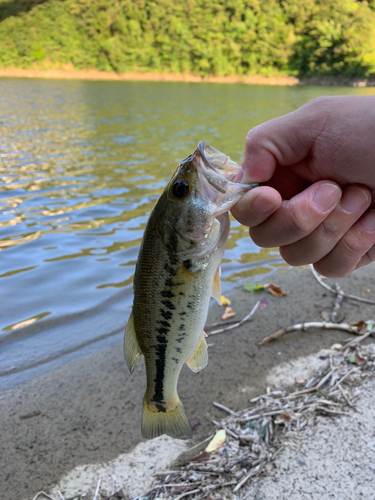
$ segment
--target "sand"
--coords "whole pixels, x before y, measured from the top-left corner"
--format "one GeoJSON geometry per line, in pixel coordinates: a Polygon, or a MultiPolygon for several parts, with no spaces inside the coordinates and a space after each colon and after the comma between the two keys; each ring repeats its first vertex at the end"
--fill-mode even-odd
{"type": "MultiPolygon", "coordinates": [[[[78,467],[91,464],[104,474],[102,464],[117,470],[113,462],[120,457],[121,463],[134,463],[128,455],[133,449],[135,454],[155,457],[144,461],[145,471],[137,461],[135,468],[140,470],[139,491],[147,490],[154,467],[165,468],[168,460],[172,461],[186,444],[177,442],[177,448],[157,446],[152,442],[145,444],[140,434],[141,403],[145,386],[144,364],[138,365],[132,376],[127,373],[120,345],[101,353],[77,360],[15,389],[0,393],[1,428],[0,445],[0,479],[2,498],[9,500],[32,499],[37,491],[66,487],[68,474],[78,467]],[[25,420],[19,417],[34,411],[41,411],[39,415],[25,420]]],[[[247,314],[258,299],[267,298],[267,306],[257,314],[253,321],[235,330],[209,338],[209,365],[196,375],[185,368],[180,376],[179,393],[189,418],[199,419],[200,424],[194,431],[194,439],[189,446],[207,437],[213,428],[211,420],[223,417],[221,411],[211,405],[213,400],[237,410],[246,406],[249,399],[263,392],[282,376],[277,371],[285,363],[314,354],[321,350],[347,338],[347,334],[336,331],[315,331],[289,334],[277,342],[259,348],[255,343],[280,328],[302,321],[320,320],[320,312],[332,310],[334,297],[317,283],[307,267],[291,270],[281,270],[271,278],[290,294],[286,297],[272,297],[268,292],[249,293],[237,288],[228,294],[239,318],[247,314]]],[[[343,424],[345,442],[341,443],[330,427],[318,428],[313,439],[306,436],[301,449],[294,450],[292,444],[278,460],[276,470],[267,478],[255,479],[247,488],[258,488],[246,498],[319,498],[346,498],[346,492],[330,495],[331,483],[337,478],[338,486],[332,486],[332,491],[340,491],[339,483],[343,481],[355,490],[360,483],[371,489],[371,484],[364,480],[369,475],[368,455],[375,438],[370,423],[374,418],[374,406],[364,399],[354,424],[349,420],[343,424]],[[345,467],[354,467],[354,462],[346,458],[351,452],[365,476],[350,475],[345,467]],[[276,486],[281,493],[272,497],[264,485],[273,490],[276,486]],[[328,488],[327,496],[321,491],[322,485],[328,488]],[[297,462],[302,453],[304,464],[297,462]],[[297,496],[291,497],[293,491],[299,492],[297,496]]],[[[375,291],[375,273],[372,265],[338,281],[345,291],[371,299],[375,291]],[[372,293],[365,293],[365,289],[372,289],[372,293]]],[[[373,318],[374,306],[344,300],[340,314],[348,321],[373,318]]],[[[289,385],[295,376],[301,376],[303,366],[312,364],[310,359],[292,364],[288,378],[283,384],[289,385]]],[[[222,310],[216,304],[210,308],[208,323],[219,320],[222,310]]],[[[363,398],[373,399],[374,386],[370,382],[364,389],[363,398]]],[[[375,492],[363,489],[366,493],[363,498],[375,498],[375,492]]],[[[97,482],[91,468],[90,481],[97,482]]],[[[138,494],[127,484],[130,493],[138,494]]],[[[129,478],[133,472],[123,474],[129,478]]],[[[332,284],[338,280],[327,280],[332,284]]]]}
{"type": "Polygon", "coordinates": [[[75,70],[70,64],[64,69],[41,69],[35,68],[0,68],[0,77],[63,79],[98,80],[135,81],[159,81],[178,82],[209,83],[235,83],[269,85],[310,85],[333,86],[366,87],[370,87],[375,86],[375,80],[370,80],[363,78],[350,78],[343,76],[303,77],[298,78],[294,76],[278,76],[270,77],[259,75],[253,75],[241,76],[237,75],[219,76],[210,75],[208,76],[202,76],[190,74],[143,72],[137,72],[131,71],[124,73],[101,71],[95,69],[81,70],[75,70]]]}

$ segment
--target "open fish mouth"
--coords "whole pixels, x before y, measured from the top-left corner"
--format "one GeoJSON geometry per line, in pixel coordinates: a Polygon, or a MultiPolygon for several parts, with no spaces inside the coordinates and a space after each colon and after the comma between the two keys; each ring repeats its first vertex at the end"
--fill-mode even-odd
{"type": "MultiPolygon", "coordinates": [[[[227,193],[232,188],[235,183],[235,179],[238,173],[242,168],[240,165],[230,159],[230,157],[201,141],[200,141],[194,153],[194,157],[197,170],[202,174],[210,185],[219,192],[223,194],[227,193]]],[[[257,186],[257,184],[244,184],[243,186],[249,189],[257,186]]]]}
{"type": "Polygon", "coordinates": [[[241,197],[246,192],[253,188],[258,186],[258,184],[244,184],[235,182],[235,178],[242,167],[233,161],[226,155],[201,141],[200,141],[193,155],[193,163],[198,174],[199,179],[198,184],[198,190],[201,201],[206,204],[210,204],[212,211],[217,215],[229,210],[241,197]]]}
{"type": "Polygon", "coordinates": [[[198,144],[196,152],[200,152],[199,153],[202,159],[207,168],[213,171],[217,174],[222,176],[229,181],[234,182],[236,176],[242,167],[238,164],[230,159],[230,157],[201,141],[198,144]]]}

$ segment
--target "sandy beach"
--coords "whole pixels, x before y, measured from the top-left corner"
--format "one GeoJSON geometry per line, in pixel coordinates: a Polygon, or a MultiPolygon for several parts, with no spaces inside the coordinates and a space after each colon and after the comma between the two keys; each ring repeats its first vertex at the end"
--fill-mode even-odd
{"type": "MultiPolygon", "coordinates": [[[[104,352],[74,361],[53,372],[14,389],[0,393],[0,409],[2,417],[0,444],[0,480],[3,498],[7,500],[31,500],[39,490],[48,491],[61,483],[62,478],[78,466],[106,463],[132,451],[140,442],[144,446],[143,457],[154,443],[143,441],[140,432],[141,404],[145,387],[144,363],[139,364],[132,376],[128,374],[123,360],[122,345],[118,345],[104,352]]],[[[270,380],[266,378],[276,367],[301,357],[315,353],[347,338],[344,332],[318,330],[288,334],[278,341],[260,347],[256,345],[261,339],[279,329],[302,321],[321,320],[321,311],[332,311],[334,296],[320,286],[307,267],[292,270],[281,270],[273,275],[272,281],[290,293],[285,297],[274,297],[266,292],[250,293],[238,288],[228,294],[238,318],[245,316],[258,299],[267,298],[267,306],[256,314],[253,321],[232,331],[209,337],[209,364],[201,373],[194,374],[184,367],[179,384],[179,393],[189,419],[198,419],[200,423],[194,430],[194,439],[190,446],[206,438],[213,430],[212,419],[220,419],[223,413],[211,404],[214,400],[236,410],[246,406],[250,398],[265,392],[270,380]]],[[[341,286],[346,292],[371,299],[375,296],[375,275],[373,266],[360,270],[348,277],[339,280],[341,286]]],[[[347,321],[357,321],[373,317],[374,306],[344,300],[339,315],[347,321]]],[[[219,321],[223,311],[218,305],[212,305],[207,324],[219,321]]],[[[155,465],[143,474],[146,489],[155,465]]],[[[188,445],[178,441],[173,453],[179,453],[188,445]]],[[[336,469],[341,466],[332,455],[332,467],[336,469]]],[[[367,389],[373,395],[375,390],[373,385],[368,384],[367,389]]],[[[142,481],[138,481],[138,489],[144,490],[142,481]]],[[[309,466],[311,474],[315,465],[312,461],[309,466]]],[[[166,440],[166,449],[173,449],[166,440]]],[[[319,498],[345,498],[339,496],[319,498]]],[[[338,280],[326,280],[332,284],[338,280]]]]}
{"type": "Polygon", "coordinates": [[[0,68],[0,78],[35,78],[58,79],[98,80],[115,81],[147,81],[209,83],[239,83],[257,85],[279,85],[284,86],[301,85],[324,86],[367,87],[375,87],[375,79],[370,80],[363,78],[350,78],[342,76],[301,77],[289,76],[272,76],[254,75],[240,76],[236,75],[222,76],[202,76],[190,74],[143,72],[139,72],[131,71],[124,73],[101,71],[95,69],[81,70],[75,70],[69,65],[66,69],[11,68],[0,68]]]}

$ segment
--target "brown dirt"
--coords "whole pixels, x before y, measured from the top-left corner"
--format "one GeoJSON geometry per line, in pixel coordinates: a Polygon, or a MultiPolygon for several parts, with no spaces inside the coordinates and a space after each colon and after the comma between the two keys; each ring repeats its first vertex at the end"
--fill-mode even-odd
{"type": "Polygon", "coordinates": [[[143,73],[135,72],[128,72],[120,74],[113,72],[108,72],[92,69],[84,71],[75,70],[70,66],[65,69],[43,69],[32,68],[28,69],[14,68],[0,68],[0,77],[38,78],[59,79],[104,80],[135,81],[158,81],[181,82],[231,83],[257,84],[266,85],[311,85],[360,87],[375,86],[375,80],[369,80],[362,78],[348,78],[340,76],[332,77],[307,77],[299,78],[291,76],[269,77],[258,75],[251,75],[244,77],[235,75],[227,76],[210,76],[202,77],[198,75],[170,73],[159,73],[147,72],[143,73]]]}
{"type": "MultiPolygon", "coordinates": [[[[74,361],[59,369],[12,390],[0,394],[1,431],[0,436],[0,481],[3,498],[7,500],[31,499],[36,492],[42,489],[46,490],[58,483],[60,478],[79,464],[97,463],[111,460],[128,451],[142,440],[140,433],[140,413],[145,384],[144,365],[140,363],[131,377],[126,371],[121,344],[101,353],[74,361]],[[24,420],[19,416],[40,410],[39,415],[24,420]]],[[[277,342],[257,348],[256,342],[282,327],[302,321],[320,320],[320,310],[331,310],[334,298],[316,282],[307,268],[275,273],[272,281],[291,293],[286,297],[276,298],[266,292],[250,293],[237,289],[228,294],[239,319],[247,314],[258,298],[267,298],[267,307],[257,313],[254,321],[232,331],[207,339],[215,345],[209,348],[209,364],[201,373],[194,374],[186,368],[180,376],[179,393],[189,418],[198,418],[201,423],[194,431],[194,442],[205,438],[212,429],[211,419],[220,419],[223,413],[212,406],[212,401],[217,401],[236,410],[245,407],[250,398],[265,392],[267,375],[272,368],[286,361],[311,354],[346,338],[345,333],[333,331],[300,332],[287,335],[277,342]]],[[[374,293],[368,294],[363,291],[369,288],[375,291],[375,276],[370,266],[340,280],[341,287],[349,293],[372,298],[374,293]]],[[[341,309],[346,321],[356,321],[373,317],[373,306],[345,301],[341,309]]],[[[209,313],[209,324],[220,319],[223,310],[214,304],[209,313]]]]}

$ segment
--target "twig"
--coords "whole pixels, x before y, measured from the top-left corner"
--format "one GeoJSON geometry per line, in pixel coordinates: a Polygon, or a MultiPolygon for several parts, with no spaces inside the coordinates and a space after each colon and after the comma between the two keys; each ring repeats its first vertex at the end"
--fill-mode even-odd
{"type": "Polygon", "coordinates": [[[352,340],[345,345],[345,348],[356,344],[359,343],[366,338],[375,333],[375,328],[373,328],[361,336],[357,338],[352,340]]]}
{"type": "MultiPolygon", "coordinates": [[[[217,484],[212,486],[202,487],[202,490],[206,490],[204,495],[203,498],[206,497],[207,493],[211,493],[214,490],[218,488],[221,488],[237,484],[237,481],[229,481],[231,482],[221,483],[217,484]]],[[[202,498],[201,496],[200,498],[202,498]]]]}
{"type": "MultiPolygon", "coordinates": [[[[312,264],[310,264],[310,268],[312,272],[313,275],[322,286],[332,293],[336,295],[338,291],[332,288],[324,282],[321,276],[314,268],[312,264]]],[[[359,301],[361,302],[370,304],[375,305],[375,302],[367,299],[352,295],[344,293],[343,294],[344,297],[349,299],[359,301]]]]}
{"type": "Polygon", "coordinates": [[[335,370],[337,368],[334,368],[328,372],[321,380],[316,386],[289,394],[287,397],[289,398],[294,396],[298,396],[304,394],[317,391],[330,377],[335,370]]]}
{"type": "Polygon", "coordinates": [[[349,406],[353,408],[354,406],[350,400],[349,399],[347,395],[341,385],[338,385],[338,387],[342,395],[349,406]]]}
{"type": "Polygon", "coordinates": [[[143,493],[132,500],[141,500],[144,498],[142,497],[147,497],[150,493],[157,489],[164,487],[164,485],[156,485],[151,488],[151,489],[144,493],[143,493]]]}
{"type": "Polygon", "coordinates": [[[202,490],[200,488],[198,489],[192,490],[184,493],[175,498],[175,500],[180,500],[185,497],[193,494],[198,493],[202,490]]]}
{"type": "Polygon", "coordinates": [[[97,486],[93,500],[97,500],[99,492],[101,482],[101,478],[99,478],[97,486]]]}
{"type": "Polygon", "coordinates": [[[280,330],[271,335],[266,337],[256,345],[260,346],[277,339],[288,333],[295,331],[305,331],[310,328],[332,329],[341,330],[353,333],[358,334],[358,327],[345,323],[318,322],[309,322],[305,323],[296,324],[280,330]]]}
{"type": "Polygon", "coordinates": [[[338,313],[340,309],[342,301],[344,297],[344,293],[340,286],[336,282],[335,286],[337,294],[334,305],[331,315],[331,321],[335,323],[337,323],[337,319],[338,313]]]}
{"type": "Polygon", "coordinates": [[[58,494],[61,500],[65,500],[65,499],[61,492],[59,491],[61,490],[58,490],[58,494]]]}
{"type": "Polygon", "coordinates": [[[253,308],[250,313],[246,316],[240,321],[232,325],[210,332],[208,332],[208,336],[214,335],[225,332],[238,327],[245,323],[246,322],[252,319],[252,318],[259,306],[260,301],[258,301],[253,308]]]}
{"type": "Polygon", "coordinates": [[[213,402],[213,405],[218,408],[232,415],[233,415],[237,414],[232,410],[223,405],[219,404],[220,403],[213,402]]]}
{"type": "Polygon", "coordinates": [[[251,472],[241,480],[233,490],[234,493],[238,491],[251,477],[258,474],[263,468],[266,465],[267,461],[266,459],[265,461],[258,465],[255,470],[251,472]]]}
{"type": "Polygon", "coordinates": [[[334,391],[334,389],[335,389],[350,375],[353,371],[357,371],[357,368],[355,367],[353,367],[350,371],[345,374],[332,388],[330,392],[334,391]]]}
{"type": "Polygon", "coordinates": [[[324,407],[319,407],[318,405],[317,410],[325,411],[323,412],[329,413],[335,415],[346,416],[350,416],[350,414],[348,413],[338,411],[329,409],[324,407]]]}
{"type": "Polygon", "coordinates": [[[212,328],[219,326],[229,325],[234,323],[238,322],[237,319],[235,320],[232,319],[232,320],[221,321],[207,325],[204,328],[205,331],[212,328]]]}
{"type": "Polygon", "coordinates": [[[51,500],[56,500],[54,499],[56,498],[52,497],[43,491],[41,491],[37,493],[33,499],[34,500],[36,500],[40,495],[44,495],[47,498],[51,500]]]}

